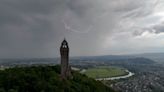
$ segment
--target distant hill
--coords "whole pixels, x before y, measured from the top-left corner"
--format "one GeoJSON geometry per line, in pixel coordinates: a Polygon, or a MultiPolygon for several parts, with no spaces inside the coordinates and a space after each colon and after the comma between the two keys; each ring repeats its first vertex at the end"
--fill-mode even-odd
{"type": "Polygon", "coordinates": [[[72,71],[73,78],[68,80],[62,80],[60,77],[60,66],[56,65],[58,66],[40,66],[24,67],[20,67],[7,69],[3,71],[0,71],[0,92],[114,92],[112,89],[106,86],[100,82],[86,76],[74,71],[72,71]]]}
{"type": "Polygon", "coordinates": [[[142,56],[128,55],[106,55],[104,56],[90,56],[82,57],[78,57],[70,58],[74,61],[78,60],[85,61],[89,61],[102,62],[100,61],[106,62],[118,64],[126,64],[124,63],[129,64],[152,64],[156,63],[152,60],[148,58],[146,58],[142,56]]]}
{"type": "Polygon", "coordinates": [[[145,53],[141,54],[135,54],[130,56],[141,57],[147,58],[153,60],[157,62],[164,63],[164,53],[145,53]]]}

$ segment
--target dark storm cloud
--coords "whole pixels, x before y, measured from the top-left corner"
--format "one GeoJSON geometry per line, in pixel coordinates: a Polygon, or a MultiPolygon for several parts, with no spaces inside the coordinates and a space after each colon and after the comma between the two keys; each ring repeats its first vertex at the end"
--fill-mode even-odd
{"type": "MultiPolygon", "coordinates": [[[[79,33],[86,30],[87,29],[91,26],[92,20],[95,22],[94,20],[95,16],[92,16],[93,14],[89,12],[92,6],[91,6],[89,2],[87,6],[86,4],[88,3],[78,0],[34,0],[1,0],[0,3],[0,44],[1,42],[0,50],[3,52],[0,52],[0,56],[3,58],[4,57],[53,57],[58,56],[58,50],[60,43],[60,42],[64,37],[65,36],[67,37],[75,43],[79,42],[72,40],[77,38],[71,37],[71,36],[79,33]],[[63,19],[72,29],[77,30],[77,33],[71,32],[73,30],[66,30],[65,25],[64,27],[63,19]]],[[[85,36],[89,39],[95,39],[95,37],[89,37],[93,35],[88,35],[90,36],[85,36]]],[[[93,46],[97,44],[96,42],[93,46]]],[[[90,43],[90,40],[89,42],[86,43],[90,43]]],[[[73,44],[72,47],[74,47],[73,44]]]]}
{"type": "MultiPolygon", "coordinates": [[[[63,4],[64,0],[34,0],[36,1],[30,0],[11,0],[13,1],[7,0],[1,0],[0,3],[0,39],[1,44],[0,49],[4,52],[1,52],[1,57],[20,57],[28,57],[37,56],[35,57],[49,56],[48,49],[49,46],[47,46],[51,41],[55,41],[58,37],[58,33],[59,35],[61,30],[60,28],[60,22],[58,26],[59,26],[56,30],[53,27],[56,25],[52,25],[53,19],[51,19],[51,15],[54,10],[61,7],[59,6],[63,4]]],[[[56,14],[58,11],[56,10],[56,14]]]]}
{"type": "Polygon", "coordinates": [[[103,40],[104,35],[109,33],[109,29],[113,27],[114,20],[113,22],[114,17],[112,14],[104,13],[105,10],[111,10],[106,6],[102,8],[104,1],[100,5],[100,7],[97,7],[99,1],[87,0],[34,0],[1,0],[0,3],[0,38],[0,42],[2,45],[0,46],[1,52],[1,57],[49,57],[58,56],[58,50],[61,40],[65,37],[67,37],[71,44],[70,43],[71,48],[76,48],[72,51],[75,56],[79,52],[83,53],[81,54],[87,53],[91,54],[99,48],[104,39],[103,40]],[[85,46],[86,52],[83,49],[83,41],[85,41],[85,46]],[[108,17],[113,17],[110,19],[105,19],[108,17]],[[79,38],[79,41],[73,39],[76,39],[79,38]],[[109,21],[103,21],[105,20],[111,20],[109,21]],[[94,31],[91,34],[90,31],[94,31]],[[91,46],[92,50],[90,48],[91,46]]]}
{"type": "Polygon", "coordinates": [[[1,0],[0,3],[0,58],[9,57],[52,57],[59,56],[59,52],[60,42],[66,37],[69,43],[71,51],[71,55],[97,55],[111,52],[106,47],[110,44],[114,43],[114,41],[109,39],[115,33],[119,34],[124,31],[126,32],[134,28],[131,24],[139,23],[133,20],[140,19],[146,16],[150,15],[152,13],[152,9],[156,4],[155,0],[145,1],[140,1],[134,2],[134,0],[123,0],[125,1],[119,0],[1,0]]]}

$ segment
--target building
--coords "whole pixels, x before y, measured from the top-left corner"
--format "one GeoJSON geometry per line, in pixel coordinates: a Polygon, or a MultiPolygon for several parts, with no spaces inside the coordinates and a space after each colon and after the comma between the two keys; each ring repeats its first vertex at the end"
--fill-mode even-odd
{"type": "Polygon", "coordinates": [[[69,49],[68,42],[64,39],[62,43],[61,44],[60,50],[61,60],[61,75],[62,79],[67,79],[71,77],[71,67],[69,65],[69,49]]]}

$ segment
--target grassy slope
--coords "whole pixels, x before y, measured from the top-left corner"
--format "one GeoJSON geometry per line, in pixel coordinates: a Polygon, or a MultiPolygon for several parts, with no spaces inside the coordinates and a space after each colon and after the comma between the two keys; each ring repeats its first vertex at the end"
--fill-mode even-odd
{"type": "Polygon", "coordinates": [[[60,66],[40,66],[36,67],[31,67],[17,68],[7,69],[3,71],[0,71],[0,92],[115,92],[100,82],[90,78],[77,72],[72,72],[73,76],[73,78],[68,80],[61,80],[60,75],[60,66]]]}
{"type": "Polygon", "coordinates": [[[127,74],[128,73],[124,72],[126,71],[120,68],[112,67],[99,67],[95,68],[92,68],[85,71],[87,72],[83,73],[92,78],[106,78],[110,77],[119,76],[127,74]]]}

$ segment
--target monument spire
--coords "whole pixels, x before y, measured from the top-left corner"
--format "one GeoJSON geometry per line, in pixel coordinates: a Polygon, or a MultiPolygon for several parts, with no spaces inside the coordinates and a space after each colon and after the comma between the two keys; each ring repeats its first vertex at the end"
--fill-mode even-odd
{"type": "Polygon", "coordinates": [[[60,49],[61,61],[61,75],[62,79],[66,79],[70,77],[71,75],[71,67],[69,65],[69,48],[68,43],[64,37],[63,43],[62,41],[60,49]]]}

